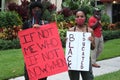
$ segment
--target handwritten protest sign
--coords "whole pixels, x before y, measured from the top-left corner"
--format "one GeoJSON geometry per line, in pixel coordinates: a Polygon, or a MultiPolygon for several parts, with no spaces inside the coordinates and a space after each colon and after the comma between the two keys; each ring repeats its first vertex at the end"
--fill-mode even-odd
{"type": "Polygon", "coordinates": [[[21,31],[18,33],[22,50],[24,57],[24,59],[27,69],[30,80],[37,80],[41,78],[43,78],[47,76],[53,75],[61,72],[67,71],[67,65],[64,54],[64,51],[62,47],[60,39],[57,28],[56,23],[49,23],[51,24],[43,25],[39,28],[32,28],[25,30],[21,31]]]}
{"type": "Polygon", "coordinates": [[[89,42],[88,37],[92,34],[90,33],[76,32],[72,32],[68,31],[67,34],[66,50],[66,59],[68,66],[69,70],[73,70],[88,71],[89,69],[89,65],[90,51],[90,40],[89,42]]]}

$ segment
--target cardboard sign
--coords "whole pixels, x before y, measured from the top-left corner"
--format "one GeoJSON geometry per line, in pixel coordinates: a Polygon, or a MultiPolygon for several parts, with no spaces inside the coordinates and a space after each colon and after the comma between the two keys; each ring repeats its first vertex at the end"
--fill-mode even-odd
{"type": "Polygon", "coordinates": [[[88,71],[89,70],[89,66],[90,54],[90,40],[89,42],[88,37],[92,36],[91,35],[91,33],[76,32],[72,32],[68,31],[67,34],[66,50],[66,59],[68,66],[69,70],[75,70],[84,71],[88,71]]]}
{"type": "Polygon", "coordinates": [[[20,31],[18,34],[20,41],[20,45],[21,43],[22,50],[24,57],[24,59],[27,69],[30,80],[38,80],[38,79],[46,77],[52,75],[62,72],[67,71],[68,69],[64,54],[64,51],[62,47],[60,38],[58,32],[57,28],[56,23],[49,23],[51,24],[43,25],[39,28],[30,28],[26,30],[20,31]]]}

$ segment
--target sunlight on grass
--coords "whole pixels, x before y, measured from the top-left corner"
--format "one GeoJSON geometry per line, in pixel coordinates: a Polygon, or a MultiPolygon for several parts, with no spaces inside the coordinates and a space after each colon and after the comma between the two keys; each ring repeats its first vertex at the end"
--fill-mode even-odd
{"type": "Polygon", "coordinates": [[[93,80],[120,80],[120,69],[119,71],[110,73],[108,74],[103,75],[95,77],[95,79],[93,80]]]}

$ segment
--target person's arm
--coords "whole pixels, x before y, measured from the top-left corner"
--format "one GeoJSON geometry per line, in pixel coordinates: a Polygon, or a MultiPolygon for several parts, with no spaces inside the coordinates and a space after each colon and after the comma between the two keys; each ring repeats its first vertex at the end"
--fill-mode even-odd
{"type": "Polygon", "coordinates": [[[95,39],[94,35],[93,30],[89,28],[89,30],[91,34],[91,37],[90,35],[89,39],[91,42],[91,49],[92,51],[95,47],[95,39]]]}
{"type": "Polygon", "coordinates": [[[96,23],[95,22],[93,26],[90,27],[94,30],[98,27],[99,22],[98,20],[96,23]]]}
{"type": "Polygon", "coordinates": [[[91,46],[91,50],[94,50],[95,48],[95,38],[93,32],[94,31],[91,32],[92,36],[91,46]]]}
{"type": "Polygon", "coordinates": [[[100,20],[96,19],[92,17],[91,17],[88,22],[90,27],[94,30],[98,27],[99,24],[101,24],[100,20]]]}

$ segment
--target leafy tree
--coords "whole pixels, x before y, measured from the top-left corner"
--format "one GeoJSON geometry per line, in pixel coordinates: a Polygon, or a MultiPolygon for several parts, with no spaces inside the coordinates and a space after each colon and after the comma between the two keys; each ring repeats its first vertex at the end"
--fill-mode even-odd
{"type": "Polygon", "coordinates": [[[8,5],[8,9],[11,11],[15,11],[22,17],[22,21],[24,21],[28,19],[28,8],[29,2],[26,0],[21,0],[21,5],[19,5],[15,3],[9,3],[8,5]]]}

